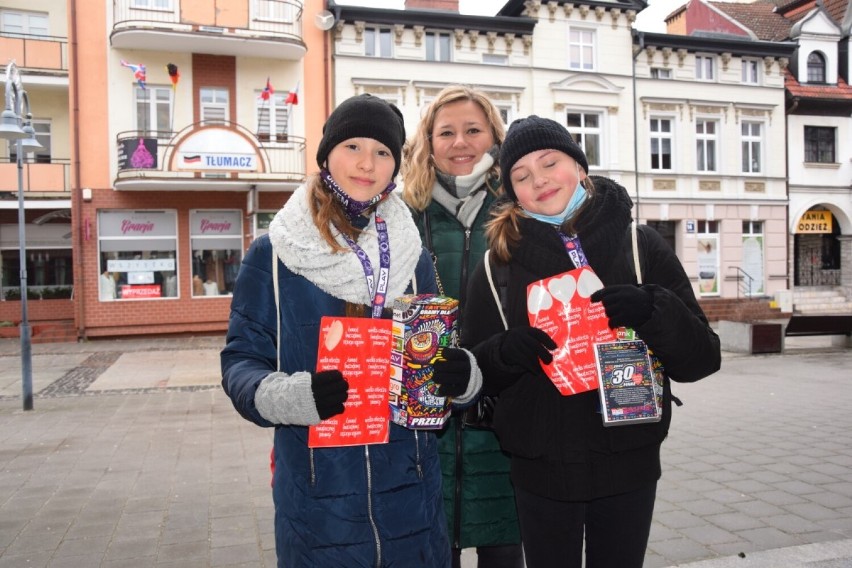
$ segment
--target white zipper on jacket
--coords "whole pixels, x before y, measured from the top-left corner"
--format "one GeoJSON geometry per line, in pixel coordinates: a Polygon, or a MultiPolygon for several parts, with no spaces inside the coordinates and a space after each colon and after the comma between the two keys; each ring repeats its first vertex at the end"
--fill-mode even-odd
{"type": "Polygon", "coordinates": [[[309,447],[309,457],[310,477],[310,481],[311,487],[316,487],[316,472],[314,458],[314,449],[309,447]]]}
{"type": "Polygon", "coordinates": [[[367,494],[368,516],[374,536],[374,540],[376,547],[376,568],[381,568],[382,564],[382,556],[381,543],[376,524],[373,516],[372,497],[372,471],[369,450],[369,446],[365,446],[366,471],[367,477],[367,494]]]}

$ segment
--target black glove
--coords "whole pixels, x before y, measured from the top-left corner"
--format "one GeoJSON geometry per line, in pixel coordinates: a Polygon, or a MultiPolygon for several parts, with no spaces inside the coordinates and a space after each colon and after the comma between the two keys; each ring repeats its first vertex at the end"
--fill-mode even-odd
{"type": "Polygon", "coordinates": [[[628,285],[613,285],[602,288],[591,295],[592,302],[602,302],[609,321],[609,328],[628,327],[635,329],[641,326],[649,320],[653,311],[653,296],[644,286],[628,285]]]}
{"type": "Polygon", "coordinates": [[[508,365],[518,366],[532,372],[542,371],[539,359],[546,364],[552,363],[553,356],[550,351],[557,348],[557,344],[547,333],[538,328],[526,326],[511,329],[504,332],[500,351],[503,362],[508,365]]]}
{"type": "Polygon", "coordinates": [[[318,414],[321,420],[325,420],[344,411],[344,403],[348,397],[348,391],[349,385],[339,370],[329,370],[312,374],[311,388],[318,414]]]}
{"type": "Polygon", "coordinates": [[[455,397],[463,395],[466,391],[470,380],[471,370],[470,360],[466,352],[461,349],[445,347],[440,356],[433,363],[433,375],[432,379],[438,386],[438,395],[443,396],[455,397]]]}

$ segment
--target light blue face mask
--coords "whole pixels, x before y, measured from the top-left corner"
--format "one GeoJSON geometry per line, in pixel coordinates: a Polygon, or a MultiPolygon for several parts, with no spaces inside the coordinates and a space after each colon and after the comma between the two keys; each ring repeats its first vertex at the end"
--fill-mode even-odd
{"type": "Polygon", "coordinates": [[[523,210],[531,217],[545,223],[556,225],[560,225],[566,220],[573,216],[579,208],[585,201],[588,195],[586,190],[579,181],[571,198],[565,208],[562,212],[554,215],[547,215],[530,212],[525,209],[523,210]]]}

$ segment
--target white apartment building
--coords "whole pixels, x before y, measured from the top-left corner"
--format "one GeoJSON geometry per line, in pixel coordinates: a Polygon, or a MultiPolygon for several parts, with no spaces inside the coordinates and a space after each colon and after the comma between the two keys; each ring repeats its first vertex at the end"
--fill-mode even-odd
{"type": "Polygon", "coordinates": [[[609,177],[624,185],[634,199],[636,216],[660,230],[676,250],[700,298],[767,296],[787,288],[786,180],[784,159],[785,145],[783,70],[794,46],[742,39],[732,43],[697,41],[660,34],[633,37],[632,25],[645,2],[550,2],[510,0],[493,19],[457,14],[457,3],[408,1],[405,10],[385,10],[329,4],[336,17],[333,76],[336,101],[365,90],[387,98],[401,106],[411,133],[424,107],[441,87],[454,83],[472,84],[484,90],[504,112],[507,124],[516,117],[538,114],[564,123],[587,152],[591,173],[609,177]],[[742,81],[743,64],[757,73],[755,81],[742,81]]]}

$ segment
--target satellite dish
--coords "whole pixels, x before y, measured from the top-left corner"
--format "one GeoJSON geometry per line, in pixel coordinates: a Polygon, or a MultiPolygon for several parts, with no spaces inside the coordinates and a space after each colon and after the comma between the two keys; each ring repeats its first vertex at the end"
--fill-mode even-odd
{"type": "Polygon", "coordinates": [[[334,16],[331,12],[327,10],[323,10],[315,15],[314,23],[317,28],[321,30],[326,31],[330,29],[334,24],[334,16]]]}

